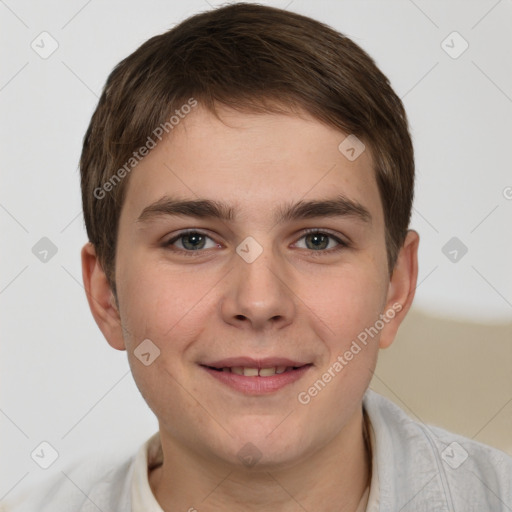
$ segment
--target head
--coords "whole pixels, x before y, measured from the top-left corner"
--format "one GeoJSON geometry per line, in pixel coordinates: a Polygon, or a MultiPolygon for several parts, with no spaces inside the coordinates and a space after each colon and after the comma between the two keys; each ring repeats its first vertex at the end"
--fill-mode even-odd
{"type": "MultiPolygon", "coordinates": [[[[351,40],[317,21],[284,10],[242,3],[193,16],[162,35],[153,37],[115,67],[108,79],[85,136],[80,165],[84,215],[89,241],[82,253],[85,285],[93,315],[111,346],[127,352],[136,383],[168,435],[191,450],[234,462],[239,449],[248,441],[260,448],[267,463],[287,463],[315,450],[344,429],[349,429],[375,366],[378,348],[389,346],[413,299],[417,268],[417,235],[408,231],[414,188],[413,150],[402,103],[370,57],[351,40]],[[219,381],[211,372],[217,363],[243,357],[255,360],[285,358],[305,366],[297,380],[272,393],[242,393],[219,381]],[[298,410],[274,432],[291,398],[298,410]],[[146,355],[147,366],[138,357],[142,349],[146,355]]],[[[252,365],[231,360],[232,366],[252,365]]]]}

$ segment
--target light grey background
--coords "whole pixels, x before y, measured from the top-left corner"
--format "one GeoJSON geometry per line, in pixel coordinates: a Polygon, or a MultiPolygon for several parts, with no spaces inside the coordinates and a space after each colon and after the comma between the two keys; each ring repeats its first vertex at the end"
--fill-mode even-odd
{"type": "MultiPolygon", "coordinates": [[[[75,0],[65,2],[0,0],[2,64],[0,71],[1,153],[0,227],[2,234],[0,309],[2,319],[0,421],[0,500],[14,490],[64,470],[85,454],[96,453],[130,454],[157,429],[157,422],[141,398],[129,372],[125,353],[117,352],[107,344],[90,315],[81,282],[79,251],[86,239],[81,212],[78,164],[82,139],[106,77],[115,65],[151,36],[167,30],[187,16],[223,3],[210,0],[179,1],[75,0]],[[45,440],[59,452],[59,458],[45,471],[29,455],[45,440]],[[45,236],[58,248],[56,254],[43,263],[31,250],[45,236]],[[46,59],[37,54],[50,50],[54,39],[59,47],[46,59]]],[[[352,38],[374,57],[406,105],[416,150],[417,182],[413,227],[420,233],[420,274],[415,307],[430,314],[504,324],[512,321],[512,235],[512,173],[511,169],[512,81],[510,50],[512,46],[512,2],[508,0],[453,1],[279,0],[260,2],[289,9],[324,21],[352,38]],[[443,252],[444,245],[455,236],[469,249],[453,263],[443,252]]]]}

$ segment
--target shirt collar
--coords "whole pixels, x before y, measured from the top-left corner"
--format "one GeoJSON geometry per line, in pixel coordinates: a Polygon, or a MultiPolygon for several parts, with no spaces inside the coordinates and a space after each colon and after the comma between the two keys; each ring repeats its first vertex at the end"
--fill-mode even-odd
{"type": "MultiPolygon", "coordinates": [[[[372,482],[370,494],[370,498],[378,501],[378,512],[390,512],[416,510],[434,510],[438,512],[449,512],[446,477],[442,468],[442,461],[425,426],[413,420],[401,409],[389,400],[369,389],[365,393],[363,404],[371,423],[371,431],[374,437],[372,482]]],[[[369,507],[367,512],[374,512],[369,507]]]]}

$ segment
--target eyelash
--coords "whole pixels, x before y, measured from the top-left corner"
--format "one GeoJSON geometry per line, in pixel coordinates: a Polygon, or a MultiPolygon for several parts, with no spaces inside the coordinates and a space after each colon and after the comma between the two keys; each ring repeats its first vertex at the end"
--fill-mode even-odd
{"type": "MultiPolygon", "coordinates": [[[[328,231],[315,228],[304,229],[298,241],[299,240],[310,234],[320,234],[325,235],[337,242],[338,245],[331,249],[317,250],[305,249],[314,257],[320,257],[328,254],[332,254],[349,247],[348,243],[342,240],[328,231]]],[[[169,248],[182,237],[192,234],[198,234],[214,240],[209,235],[200,230],[190,229],[181,232],[177,235],[163,244],[165,248],[169,248]]],[[[206,249],[193,250],[171,249],[184,255],[193,257],[200,256],[206,249]]]]}

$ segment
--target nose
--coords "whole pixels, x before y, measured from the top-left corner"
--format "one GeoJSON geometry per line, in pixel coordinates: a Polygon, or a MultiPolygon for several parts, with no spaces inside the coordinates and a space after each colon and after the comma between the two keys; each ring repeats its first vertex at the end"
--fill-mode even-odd
{"type": "Polygon", "coordinates": [[[233,271],[228,273],[224,296],[221,305],[221,313],[224,321],[237,327],[260,331],[272,329],[281,329],[292,322],[296,311],[295,297],[289,285],[290,275],[286,271],[282,260],[269,249],[265,249],[254,261],[248,260],[236,255],[233,271]]]}

